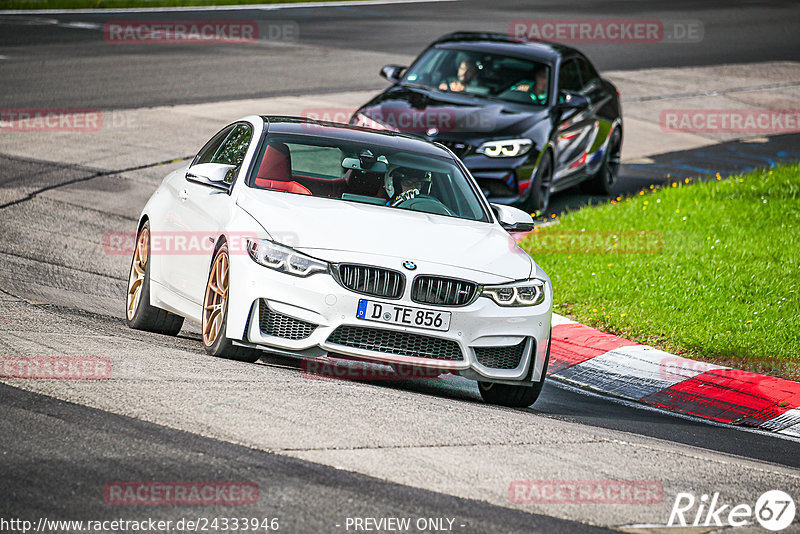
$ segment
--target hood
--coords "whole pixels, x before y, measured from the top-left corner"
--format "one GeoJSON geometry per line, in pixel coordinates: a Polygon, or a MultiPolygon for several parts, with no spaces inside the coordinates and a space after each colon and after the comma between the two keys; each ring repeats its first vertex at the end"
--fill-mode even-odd
{"type": "Polygon", "coordinates": [[[237,200],[237,204],[261,224],[274,240],[323,260],[334,262],[348,261],[386,266],[398,269],[406,259],[417,263],[420,273],[454,274],[457,270],[480,273],[471,278],[480,283],[494,283],[528,278],[532,272],[533,261],[499,225],[353,202],[279,192],[245,189],[237,200]]]}
{"type": "Polygon", "coordinates": [[[376,128],[381,128],[408,133],[425,134],[429,137],[471,137],[486,138],[495,135],[511,135],[523,133],[548,116],[545,108],[531,106],[456,93],[444,93],[400,85],[385,90],[357,112],[366,117],[359,125],[376,128]]]}

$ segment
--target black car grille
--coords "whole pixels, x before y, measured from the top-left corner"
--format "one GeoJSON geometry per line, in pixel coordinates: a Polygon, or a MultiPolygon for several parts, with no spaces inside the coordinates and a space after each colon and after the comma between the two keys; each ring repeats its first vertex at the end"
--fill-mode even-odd
{"type": "Polygon", "coordinates": [[[473,347],[475,351],[478,362],[488,368],[501,369],[514,369],[519,366],[526,347],[526,340],[524,340],[516,346],[492,347],[473,347]]]}
{"type": "Polygon", "coordinates": [[[454,153],[457,157],[462,158],[470,154],[473,148],[468,144],[462,142],[452,141],[448,141],[438,140],[438,142],[445,146],[454,153]]]}
{"type": "Polygon", "coordinates": [[[430,276],[418,276],[414,281],[412,288],[411,299],[415,302],[427,304],[446,306],[462,306],[467,304],[472,301],[477,291],[477,284],[471,282],[449,278],[430,276]]]}
{"type": "Polygon", "coordinates": [[[503,198],[516,196],[518,193],[509,186],[509,184],[502,180],[498,179],[488,179],[478,178],[477,181],[485,196],[492,198],[503,198]]]}
{"type": "Polygon", "coordinates": [[[404,277],[402,273],[395,271],[378,267],[349,264],[340,264],[338,268],[340,283],[345,287],[355,292],[379,297],[395,299],[402,296],[404,288],[404,277]]]}
{"type": "Polygon", "coordinates": [[[423,335],[372,328],[344,325],[339,327],[328,337],[327,343],[401,356],[453,361],[462,360],[463,356],[457,342],[423,335]]]}
{"type": "Polygon", "coordinates": [[[275,312],[269,309],[266,303],[262,300],[260,304],[260,329],[263,334],[293,340],[307,339],[317,327],[317,325],[275,312]]]}

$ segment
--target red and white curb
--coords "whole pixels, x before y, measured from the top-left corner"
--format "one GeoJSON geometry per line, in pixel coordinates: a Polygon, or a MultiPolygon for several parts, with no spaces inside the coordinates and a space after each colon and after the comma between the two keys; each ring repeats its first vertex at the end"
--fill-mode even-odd
{"type": "Polygon", "coordinates": [[[575,385],[660,408],[719,422],[771,431],[800,438],[800,383],[783,379],[688,359],[597,330],[555,314],[553,314],[551,350],[548,374],[575,385]]]}

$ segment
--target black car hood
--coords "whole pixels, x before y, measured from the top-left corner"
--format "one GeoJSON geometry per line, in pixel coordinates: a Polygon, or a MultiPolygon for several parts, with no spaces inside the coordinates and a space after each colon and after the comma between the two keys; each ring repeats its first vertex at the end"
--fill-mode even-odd
{"type": "Polygon", "coordinates": [[[465,94],[447,93],[400,85],[396,85],[386,90],[360,109],[359,113],[378,124],[360,124],[370,127],[381,127],[407,133],[423,134],[429,137],[482,138],[519,134],[526,132],[538,122],[548,117],[547,108],[499,101],[465,94]]]}

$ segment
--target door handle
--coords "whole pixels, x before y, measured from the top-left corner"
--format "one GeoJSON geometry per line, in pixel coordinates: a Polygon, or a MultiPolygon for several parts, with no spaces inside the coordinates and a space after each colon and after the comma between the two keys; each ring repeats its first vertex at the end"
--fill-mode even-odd
{"type": "Polygon", "coordinates": [[[179,192],[178,196],[179,200],[184,201],[186,201],[188,197],[188,191],[187,189],[183,189],[179,192]]]}

